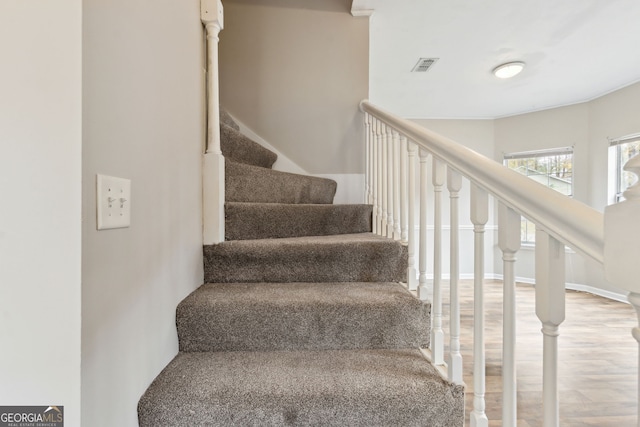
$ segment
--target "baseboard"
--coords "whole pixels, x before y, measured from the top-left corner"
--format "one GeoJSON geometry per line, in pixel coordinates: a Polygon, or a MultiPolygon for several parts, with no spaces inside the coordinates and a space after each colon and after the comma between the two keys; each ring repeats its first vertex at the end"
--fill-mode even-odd
{"type": "MultiPolygon", "coordinates": [[[[589,293],[595,295],[605,298],[629,304],[627,295],[602,289],[587,285],[574,283],[565,283],[565,289],[576,291],[589,293]]],[[[530,285],[535,287],[535,280],[531,278],[520,277],[516,277],[516,282],[530,285]]],[[[502,280],[502,275],[495,275],[501,277],[495,277],[499,280],[502,280]]]]}
{"type": "MultiPolygon", "coordinates": [[[[629,304],[628,297],[626,294],[619,293],[602,289],[587,285],[574,283],[565,283],[565,289],[570,290],[589,293],[598,296],[612,300],[629,304]]],[[[516,282],[533,286],[535,286],[535,279],[524,277],[516,277],[516,282]]],[[[485,274],[484,280],[496,280],[503,281],[503,275],[491,273],[489,274],[485,274]]],[[[459,278],[462,280],[474,280],[474,274],[460,274],[459,278]]],[[[442,280],[448,281],[450,278],[450,274],[442,274],[442,280]]],[[[432,284],[433,280],[433,273],[427,275],[427,278],[432,284]]]]}

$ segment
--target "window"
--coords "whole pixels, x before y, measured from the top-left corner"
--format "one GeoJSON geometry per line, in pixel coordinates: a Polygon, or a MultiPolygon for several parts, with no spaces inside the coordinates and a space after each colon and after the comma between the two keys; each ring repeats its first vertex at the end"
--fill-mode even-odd
{"type": "MultiPolygon", "coordinates": [[[[511,169],[529,177],[534,180],[567,196],[572,197],[573,193],[573,182],[572,178],[573,166],[573,147],[566,147],[566,148],[505,154],[504,157],[504,164],[511,169]]],[[[523,217],[521,224],[521,241],[526,244],[530,244],[535,242],[535,225],[523,217]]]]}
{"type": "Polygon", "coordinates": [[[640,153],[640,134],[635,134],[610,141],[610,159],[614,160],[610,164],[614,169],[612,178],[614,179],[614,195],[613,200],[615,203],[624,200],[623,192],[635,182],[635,174],[623,170],[624,165],[633,157],[640,153]]]}

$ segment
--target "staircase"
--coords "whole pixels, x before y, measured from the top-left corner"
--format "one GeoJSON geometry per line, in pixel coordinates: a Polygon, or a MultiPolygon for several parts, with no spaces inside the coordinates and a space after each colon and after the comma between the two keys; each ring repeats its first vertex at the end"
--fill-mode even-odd
{"type": "Polygon", "coordinates": [[[151,384],[138,403],[139,426],[395,426],[463,426],[464,411],[463,386],[450,383],[426,360],[420,349],[429,345],[430,303],[419,300],[401,284],[406,273],[407,253],[400,243],[371,233],[371,205],[332,205],[337,183],[331,180],[292,174],[271,170],[276,155],[242,135],[230,116],[221,114],[221,143],[226,162],[226,242],[204,247],[205,284],[179,303],[176,316],[180,352],[151,384]]]}

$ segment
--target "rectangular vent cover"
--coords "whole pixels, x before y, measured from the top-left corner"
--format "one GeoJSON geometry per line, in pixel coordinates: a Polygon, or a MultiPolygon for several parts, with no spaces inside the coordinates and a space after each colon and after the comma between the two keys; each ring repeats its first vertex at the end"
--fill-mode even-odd
{"type": "Polygon", "coordinates": [[[412,72],[425,72],[429,70],[437,61],[440,58],[420,58],[419,60],[412,70],[412,72]]]}

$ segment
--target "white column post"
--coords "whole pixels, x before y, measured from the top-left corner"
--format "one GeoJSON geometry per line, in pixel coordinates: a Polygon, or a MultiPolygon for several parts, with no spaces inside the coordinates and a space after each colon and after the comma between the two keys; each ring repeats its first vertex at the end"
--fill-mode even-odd
{"type": "Polygon", "coordinates": [[[432,313],[433,325],[431,333],[432,357],[432,362],[436,365],[444,365],[444,333],[442,327],[442,215],[441,202],[442,191],[445,179],[445,164],[434,156],[433,160],[432,181],[434,189],[434,273],[433,290],[432,313]]]}
{"type": "Polygon", "coordinates": [[[394,238],[394,192],[395,149],[394,148],[396,140],[392,134],[396,131],[386,125],[387,157],[387,214],[387,231],[386,236],[392,239],[394,238]]]}
{"type": "Polygon", "coordinates": [[[368,204],[372,204],[371,185],[371,169],[370,167],[372,154],[371,151],[370,124],[370,114],[365,112],[364,116],[365,134],[365,182],[364,180],[365,185],[364,202],[368,204]]]}
{"type": "Polygon", "coordinates": [[[504,289],[503,300],[503,398],[502,423],[506,426],[515,426],[517,418],[517,392],[515,354],[516,331],[515,276],[515,268],[516,254],[521,245],[520,229],[521,225],[521,215],[501,203],[499,207],[499,246],[503,254],[503,285],[504,289]]]}
{"type": "Polygon", "coordinates": [[[394,221],[393,240],[401,240],[401,199],[400,195],[401,191],[401,159],[402,153],[400,141],[400,136],[398,132],[394,130],[393,133],[394,169],[393,179],[394,211],[394,221]]]}
{"type": "Polygon", "coordinates": [[[565,246],[537,226],[536,231],[535,255],[536,263],[536,282],[535,286],[536,304],[536,314],[542,323],[543,343],[543,418],[545,427],[559,427],[558,364],[558,327],[565,319],[565,246]]]}
{"type": "Polygon", "coordinates": [[[408,141],[408,178],[409,182],[408,199],[409,206],[408,207],[408,262],[407,277],[408,285],[410,290],[418,290],[418,285],[416,263],[415,257],[416,251],[415,220],[415,192],[416,188],[415,183],[415,156],[416,146],[412,141],[408,141]]]}
{"type": "Polygon", "coordinates": [[[419,150],[420,168],[420,202],[419,237],[419,278],[418,295],[420,299],[424,301],[428,299],[427,272],[427,198],[428,192],[427,185],[427,174],[428,170],[427,161],[429,153],[420,148],[419,150]]]}
{"type": "MultiPolygon", "coordinates": [[[[605,238],[604,259],[605,276],[607,281],[622,289],[629,291],[628,301],[635,308],[640,322],[640,220],[640,182],[637,178],[635,183],[624,192],[624,201],[606,207],[604,215],[604,234],[605,238]]],[[[633,158],[624,166],[624,170],[634,173],[636,176],[640,176],[640,155],[633,158]]],[[[640,327],[635,327],[631,333],[640,346],[640,327]]],[[[638,408],[640,408],[640,354],[639,352],[638,387],[638,408]]],[[[640,427],[640,412],[637,418],[637,425],[640,427]]]]}
{"type": "Polygon", "coordinates": [[[387,126],[380,122],[381,140],[381,144],[380,146],[382,154],[382,188],[381,186],[382,193],[381,197],[382,203],[382,223],[381,236],[388,236],[388,202],[388,181],[389,167],[388,150],[387,146],[388,144],[386,127],[387,126]]]}
{"type": "Polygon", "coordinates": [[[401,144],[400,151],[401,155],[400,160],[400,175],[401,199],[400,204],[401,210],[400,214],[401,232],[400,238],[403,244],[408,244],[408,186],[407,182],[408,144],[406,136],[402,135],[400,140],[401,144]]]}
{"type": "Polygon", "coordinates": [[[450,196],[450,348],[448,366],[448,372],[449,380],[459,384],[463,383],[463,374],[462,370],[463,366],[462,357],[460,350],[460,319],[459,282],[459,211],[458,206],[459,198],[459,194],[462,184],[462,179],[461,175],[450,167],[447,167],[447,186],[450,196]]]}
{"type": "Polygon", "coordinates": [[[374,209],[376,209],[376,232],[379,236],[383,234],[382,230],[383,224],[382,197],[382,155],[381,124],[378,119],[374,119],[374,123],[373,130],[375,134],[375,156],[376,160],[375,167],[376,171],[375,176],[375,204],[374,209]]]}
{"type": "Polygon", "coordinates": [[[470,205],[471,213],[470,218],[474,226],[474,343],[473,347],[474,361],[474,395],[473,410],[470,416],[471,427],[488,427],[488,420],[485,410],[486,405],[485,400],[486,378],[484,328],[484,241],[485,225],[488,220],[488,195],[486,191],[473,184],[471,186],[470,205]]]}
{"type": "Polygon", "coordinates": [[[372,232],[378,234],[378,207],[377,188],[378,170],[377,166],[378,162],[377,136],[375,131],[376,125],[376,119],[370,116],[369,117],[370,121],[371,143],[371,155],[372,159],[371,168],[371,180],[372,214],[372,232]]]}
{"type": "Polygon", "coordinates": [[[218,44],[219,40],[218,36],[223,27],[223,8],[221,0],[201,0],[201,20],[206,29],[207,49],[207,117],[208,121],[206,150],[203,156],[203,243],[207,245],[223,242],[225,238],[225,218],[224,214],[225,192],[225,163],[220,146],[219,95],[218,44]]]}

